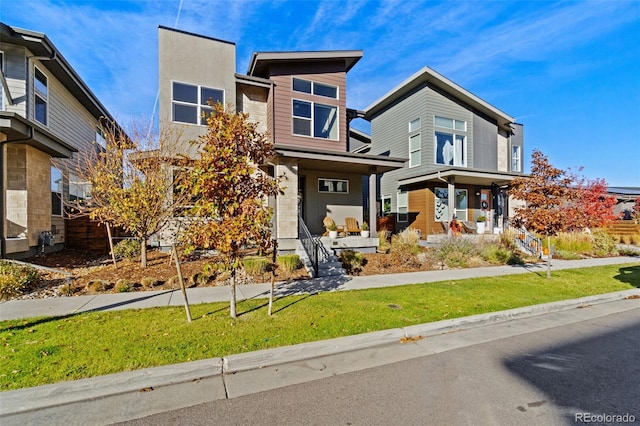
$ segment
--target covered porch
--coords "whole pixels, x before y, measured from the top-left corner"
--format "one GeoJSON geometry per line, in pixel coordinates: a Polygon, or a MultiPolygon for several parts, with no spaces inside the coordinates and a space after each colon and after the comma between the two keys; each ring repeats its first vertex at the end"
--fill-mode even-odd
{"type": "Polygon", "coordinates": [[[419,229],[423,238],[436,234],[447,234],[448,225],[455,214],[458,221],[466,222],[470,228],[477,228],[476,222],[481,221],[485,224],[483,233],[492,234],[499,233],[508,226],[508,221],[518,200],[510,199],[507,193],[508,186],[515,177],[524,175],[517,173],[502,172],[452,167],[420,176],[403,179],[399,181],[400,190],[408,192],[408,218],[406,227],[419,229]]]}
{"type": "Polygon", "coordinates": [[[392,157],[286,146],[275,144],[276,156],[271,164],[273,176],[281,177],[282,194],[269,201],[274,208],[274,233],[277,237],[279,249],[284,251],[295,250],[296,242],[302,237],[301,224],[305,226],[311,236],[320,237],[322,242],[328,247],[351,248],[360,250],[377,247],[376,218],[375,204],[378,174],[403,167],[406,160],[392,157]],[[324,217],[331,217],[338,226],[345,226],[347,217],[354,217],[360,227],[364,221],[368,223],[370,228],[370,237],[366,238],[356,235],[342,235],[335,239],[324,238],[325,229],[323,223],[324,217]]]}

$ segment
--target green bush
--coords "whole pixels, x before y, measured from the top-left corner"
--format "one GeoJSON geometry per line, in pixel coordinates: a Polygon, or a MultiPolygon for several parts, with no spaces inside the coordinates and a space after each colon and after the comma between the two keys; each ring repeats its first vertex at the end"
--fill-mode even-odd
{"type": "Polygon", "coordinates": [[[362,268],[366,262],[365,258],[363,253],[350,250],[343,250],[339,256],[339,260],[342,264],[342,266],[348,274],[357,275],[362,271],[362,268]]]}
{"type": "Polygon", "coordinates": [[[277,257],[277,263],[281,269],[287,272],[292,272],[300,267],[301,265],[300,257],[295,254],[288,254],[282,255],[277,257]]]}
{"type": "Polygon", "coordinates": [[[114,255],[121,258],[132,259],[140,256],[141,252],[140,242],[134,239],[124,239],[115,245],[113,248],[114,255]]]}
{"type": "Polygon", "coordinates": [[[617,254],[616,247],[616,238],[610,235],[603,230],[598,229],[593,232],[593,241],[594,251],[596,256],[605,256],[617,254]]]}
{"type": "Polygon", "coordinates": [[[0,300],[8,300],[26,293],[32,290],[41,280],[41,275],[35,268],[25,265],[21,265],[6,261],[0,261],[0,300]]]}
{"type": "Polygon", "coordinates": [[[119,293],[123,293],[130,292],[134,290],[134,286],[129,280],[125,279],[118,279],[115,284],[115,291],[119,293]]]}
{"type": "Polygon", "coordinates": [[[456,237],[450,237],[443,241],[441,245],[435,249],[436,257],[440,262],[449,267],[456,267],[463,268],[468,267],[468,263],[469,259],[476,258],[482,255],[479,247],[474,240],[456,237]]]}
{"type": "Polygon", "coordinates": [[[264,274],[268,269],[270,262],[266,257],[260,256],[248,256],[243,259],[243,265],[245,270],[247,274],[254,276],[258,276],[264,274]]]}

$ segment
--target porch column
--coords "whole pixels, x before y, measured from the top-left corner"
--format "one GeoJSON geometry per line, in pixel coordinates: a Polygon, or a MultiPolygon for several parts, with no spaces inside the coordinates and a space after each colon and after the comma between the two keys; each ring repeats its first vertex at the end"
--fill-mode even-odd
{"type": "Polygon", "coordinates": [[[369,217],[368,219],[370,232],[370,236],[374,238],[377,237],[377,228],[376,224],[377,210],[377,202],[376,198],[377,194],[377,176],[374,168],[369,176],[369,217]]]}
{"type": "Polygon", "coordinates": [[[298,239],[298,167],[297,160],[280,158],[275,168],[275,175],[281,178],[281,189],[283,193],[278,195],[275,200],[276,202],[276,222],[277,238],[282,239],[298,239]]]}
{"type": "Polygon", "coordinates": [[[448,218],[450,222],[453,218],[453,216],[455,213],[455,186],[454,179],[455,178],[451,177],[448,180],[448,199],[449,216],[448,218]]]}

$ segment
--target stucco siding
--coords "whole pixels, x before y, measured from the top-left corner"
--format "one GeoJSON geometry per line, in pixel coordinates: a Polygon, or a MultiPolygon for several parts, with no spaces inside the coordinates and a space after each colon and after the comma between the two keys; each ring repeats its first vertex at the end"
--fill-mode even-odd
{"type": "Polygon", "coordinates": [[[236,59],[235,44],[227,42],[171,30],[159,28],[159,114],[161,126],[178,127],[183,133],[183,152],[190,152],[190,146],[188,141],[196,139],[206,131],[206,126],[193,124],[177,123],[172,123],[172,82],[177,82],[224,90],[224,96],[225,104],[235,110],[236,94],[236,83],[235,74],[236,59]]]}

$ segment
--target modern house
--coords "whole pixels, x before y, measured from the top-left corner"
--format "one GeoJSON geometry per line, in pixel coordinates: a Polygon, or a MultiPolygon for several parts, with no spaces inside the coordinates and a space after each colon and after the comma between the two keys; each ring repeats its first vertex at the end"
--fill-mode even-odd
{"type": "Polygon", "coordinates": [[[105,143],[99,129],[101,119],[113,120],[110,114],[45,34],[13,27],[0,23],[0,200],[1,210],[0,231],[1,257],[25,258],[52,246],[61,247],[69,240],[68,233],[69,221],[65,219],[63,201],[71,198],[76,199],[89,196],[90,189],[73,174],[65,174],[60,162],[56,168],[52,159],[70,159],[77,152],[87,149],[105,149],[105,143]]]}
{"type": "MultiPolygon", "coordinates": [[[[261,165],[265,172],[284,178],[282,185],[283,194],[271,200],[275,212],[274,231],[280,251],[294,250],[303,234],[321,235],[325,231],[322,220],[328,215],[339,225],[345,224],[345,217],[355,217],[359,223],[366,221],[375,226],[375,208],[369,209],[362,202],[363,175],[368,180],[371,194],[376,194],[376,175],[403,167],[406,159],[349,152],[349,120],[358,115],[347,109],[347,73],[362,57],[363,51],[257,52],[252,55],[246,74],[236,73],[236,47],[234,43],[164,27],[159,27],[159,92],[161,125],[181,127],[186,142],[195,139],[207,130],[201,114],[209,109],[208,99],[222,103],[236,111],[247,113],[274,142],[277,155],[269,164],[261,165]]],[[[378,239],[354,237],[332,241],[336,247],[375,247],[378,239]]],[[[160,245],[167,245],[169,236],[160,237],[160,245]]],[[[189,154],[190,146],[185,142],[184,152],[189,154]]]]}
{"type": "Polygon", "coordinates": [[[513,178],[522,175],[522,158],[524,147],[523,126],[514,122],[514,118],[426,66],[365,109],[365,118],[371,122],[371,154],[410,158],[407,167],[384,173],[379,184],[380,215],[395,215],[396,230],[411,227],[419,230],[423,236],[447,232],[446,225],[455,214],[459,220],[474,221],[483,215],[488,221],[487,232],[499,232],[506,224],[511,204],[505,190],[513,178]]]}

